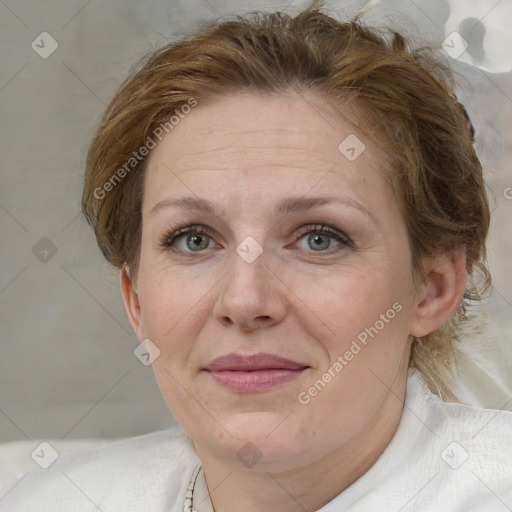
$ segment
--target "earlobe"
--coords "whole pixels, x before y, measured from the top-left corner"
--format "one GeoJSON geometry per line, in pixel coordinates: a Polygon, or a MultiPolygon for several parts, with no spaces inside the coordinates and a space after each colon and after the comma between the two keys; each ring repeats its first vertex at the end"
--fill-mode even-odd
{"type": "Polygon", "coordinates": [[[425,266],[428,275],[420,288],[417,305],[412,320],[410,334],[416,337],[424,337],[443,325],[457,310],[462,300],[467,283],[466,260],[465,253],[463,249],[440,255],[428,260],[425,266]]]}
{"type": "Polygon", "coordinates": [[[124,265],[120,273],[120,286],[126,311],[130,322],[139,340],[144,339],[142,332],[142,313],[138,295],[134,285],[131,280],[128,266],[124,265]]]}

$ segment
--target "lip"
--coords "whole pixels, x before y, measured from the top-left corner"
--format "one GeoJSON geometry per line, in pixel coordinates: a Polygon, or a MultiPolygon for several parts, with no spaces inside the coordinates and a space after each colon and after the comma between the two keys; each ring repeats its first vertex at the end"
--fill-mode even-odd
{"type": "Polygon", "coordinates": [[[305,364],[267,353],[263,353],[251,355],[243,355],[232,353],[220,357],[209,363],[204,369],[217,382],[221,385],[232,390],[243,392],[253,392],[266,390],[294,379],[303,373],[309,366],[305,364]]]}

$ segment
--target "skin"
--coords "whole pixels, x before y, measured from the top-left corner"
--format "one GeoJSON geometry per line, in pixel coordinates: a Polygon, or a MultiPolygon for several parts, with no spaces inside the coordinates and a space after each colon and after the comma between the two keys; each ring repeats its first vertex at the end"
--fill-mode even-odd
{"type": "Polygon", "coordinates": [[[402,413],[412,336],[423,336],[441,326],[459,306],[466,283],[464,253],[441,254],[424,262],[428,277],[423,281],[414,278],[405,224],[380,165],[384,160],[378,149],[343,116],[335,115],[329,102],[317,95],[288,92],[274,97],[242,94],[201,103],[153,150],[149,158],[145,180],[141,253],[137,282],[132,283],[126,266],[121,273],[121,287],[129,318],[140,341],[149,338],[161,351],[152,366],[161,391],[172,413],[192,438],[203,467],[216,512],[268,510],[317,510],[362,476],[378,459],[394,435],[402,413]],[[243,393],[225,389],[201,369],[215,358],[233,352],[241,354],[272,353],[310,366],[293,380],[264,391],[243,393]],[[357,335],[377,322],[397,302],[402,308],[307,405],[298,401],[298,394],[309,389],[346,352],[357,335]],[[352,204],[332,203],[280,216],[272,213],[276,204],[289,197],[334,196],[349,198],[352,204]],[[199,252],[185,233],[173,246],[179,253],[162,246],[176,222],[182,225],[202,224],[213,231],[199,239],[199,252]],[[200,197],[215,203],[217,215],[169,206],[154,205],[184,196],[200,197]],[[349,161],[337,147],[350,134],[356,134],[367,147],[355,161],[349,161]],[[352,240],[347,246],[326,234],[320,236],[318,249],[307,226],[319,224],[339,230],[352,240]],[[250,264],[235,251],[246,237],[253,237],[264,251],[250,264]],[[246,467],[236,455],[250,441],[263,455],[253,467],[246,467]]]}

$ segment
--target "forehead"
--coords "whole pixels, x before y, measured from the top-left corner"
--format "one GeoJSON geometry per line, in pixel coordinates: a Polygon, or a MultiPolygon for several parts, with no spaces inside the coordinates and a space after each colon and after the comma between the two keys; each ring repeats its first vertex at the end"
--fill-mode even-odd
{"type": "Polygon", "coordinates": [[[180,193],[219,192],[211,188],[236,189],[255,196],[262,193],[261,186],[272,189],[272,185],[282,186],[286,182],[292,193],[304,194],[313,189],[326,192],[338,188],[355,193],[370,180],[374,185],[381,186],[379,177],[382,173],[382,156],[372,141],[359,132],[355,125],[325,98],[312,94],[290,93],[275,95],[255,95],[242,93],[199,104],[152,150],[147,167],[145,200],[157,201],[168,195],[171,186],[180,193]]]}
{"type": "MultiPolygon", "coordinates": [[[[169,145],[173,146],[184,141],[187,147],[182,149],[195,149],[186,155],[200,158],[202,153],[208,151],[212,152],[220,146],[234,150],[249,150],[264,147],[270,149],[275,146],[284,154],[288,151],[296,152],[297,150],[323,152],[327,155],[338,156],[338,144],[348,135],[363,137],[348,117],[339,109],[335,113],[334,106],[327,98],[311,93],[290,92],[268,95],[238,93],[228,97],[221,97],[203,102],[198,102],[198,106],[187,115],[159,145],[153,153],[160,153],[169,145]]],[[[185,156],[185,151],[179,151],[177,157],[185,156]]]]}

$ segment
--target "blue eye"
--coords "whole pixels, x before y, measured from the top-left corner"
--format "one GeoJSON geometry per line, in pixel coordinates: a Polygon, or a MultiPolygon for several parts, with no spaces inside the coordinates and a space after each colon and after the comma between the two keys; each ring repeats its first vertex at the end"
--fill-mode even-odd
{"type": "Polygon", "coordinates": [[[333,247],[331,241],[334,240],[338,243],[335,247],[344,246],[352,246],[351,242],[349,238],[341,232],[327,226],[321,225],[315,225],[311,226],[306,226],[302,234],[301,239],[308,235],[306,239],[309,248],[312,248],[313,252],[326,252],[327,249],[332,249],[333,247]]]}
{"type": "MultiPolygon", "coordinates": [[[[210,248],[210,242],[212,242],[213,231],[208,227],[200,225],[191,225],[170,230],[170,234],[166,234],[161,241],[161,246],[166,249],[181,253],[198,253],[210,248]],[[180,247],[177,245],[184,240],[184,244],[180,247]]],[[[315,252],[319,253],[326,252],[330,249],[344,247],[352,247],[353,245],[350,239],[343,233],[330,227],[323,225],[309,225],[304,227],[298,235],[301,241],[307,235],[307,239],[308,248],[315,252]],[[333,246],[332,239],[337,244],[333,246]]],[[[307,247],[302,249],[307,251],[307,247]]]]}
{"type": "MultiPolygon", "coordinates": [[[[162,245],[167,248],[175,245],[180,239],[184,239],[187,248],[191,250],[191,252],[199,252],[204,249],[208,248],[211,237],[211,230],[204,226],[197,225],[197,226],[192,225],[180,228],[170,234],[165,236],[162,245]]],[[[187,252],[184,248],[178,248],[178,251],[187,252]]]]}

